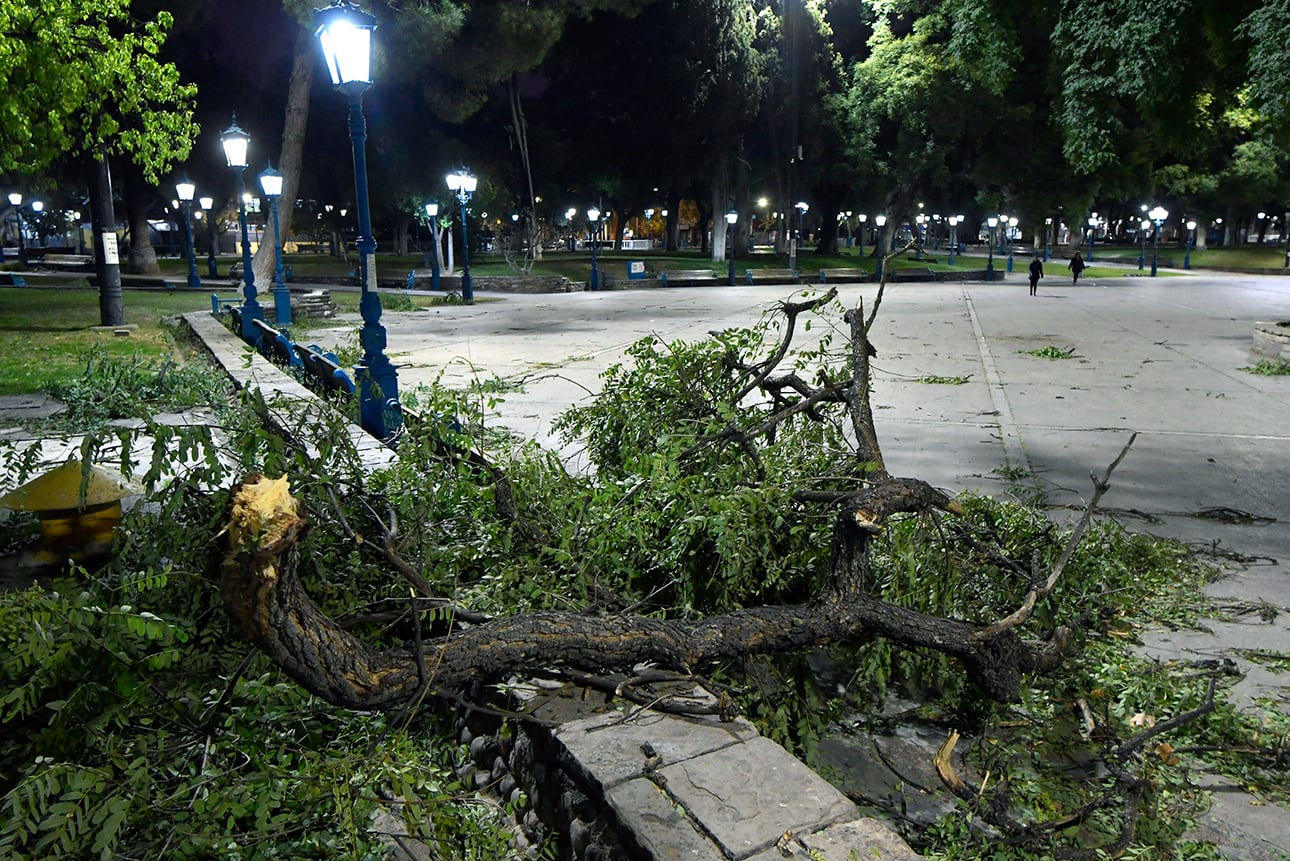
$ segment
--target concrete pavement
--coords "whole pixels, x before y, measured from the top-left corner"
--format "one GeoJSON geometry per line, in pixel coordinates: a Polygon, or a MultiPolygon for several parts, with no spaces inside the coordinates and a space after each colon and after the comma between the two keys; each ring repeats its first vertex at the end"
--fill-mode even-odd
{"type": "MultiPolygon", "coordinates": [[[[1254,658],[1258,652],[1290,655],[1290,377],[1248,374],[1254,321],[1290,319],[1290,278],[1203,273],[1141,278],[1131,271],[1120,277],[1086,278],[1079,285],[1050,274],[1031,298],[1023,276],[1000,282],[895,284],[887,290],[872,337],[876,347],[874,394],[878,434],[891,472],[923,478],[948,490],[1006,494],[1020,476],[1044,488],[1052,504],[1081,507],[1092,492],[1090,473],[1101,474],[1135,431],[1138,439],[1116,472],[1101,506],[1127,517],[1131,527],[1241,554],[1250,564],[1207,589],[1225,611],[1201,632],[1150,630],[1141,650],[1159,660],[1231,657],[1247,675],[1233,694],[1238,703],[1265,697],[1290,709],[1290,679],[1254,658]],[[1049,347],[1071,352],[1070,359],[1046,359],[1026,352],[1049,347]],[[929,376],[968,378],[962,386],[923,382],[929,376]]],[[[523,384],[524,392],[509,394],[492,416],[498,424],[554,447],[550,423],[559,412],[598,389],[598,375],[640,336],[688,340],[725,327],[751,324],[767,307],[794,294],[792,288],[737,286],[549,295],[481,296],[477,305],[386,316],[390,347],[404,390],[442,374],[448,383],[496,375],[523,384]]],[[[1261,806],[1235,788],[1215,784],[1214,809],[1206,821],[1230,857],[1259,861],[1290,856],[1290,816],[1274,805],[1261,806]]],[[[839,296],[845,305],[872,308],[876,286],[843,285],[839,296]]],[[[561,452],[574,466],[582,462],[576,446],[561,452]]]]}

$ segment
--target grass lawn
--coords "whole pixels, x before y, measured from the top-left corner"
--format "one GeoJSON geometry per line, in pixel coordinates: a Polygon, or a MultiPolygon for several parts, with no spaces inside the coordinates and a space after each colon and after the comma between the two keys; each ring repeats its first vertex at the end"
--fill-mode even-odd
{"type": "Polygon", "coordinates": [[[180,292],[126,291],[124,295],[125,323],[138,325],[126,338],[109,331],[93,331],[100,321],[97,289],[14,288],[0,287],[0,394],[24,394],[43,390],[50,379],[70,380],[78,376],[90,351],[100,344],[114,357],[183,357],[183,353],[162,318],[194,310],[210,309],[207,291],[180,292]]]}

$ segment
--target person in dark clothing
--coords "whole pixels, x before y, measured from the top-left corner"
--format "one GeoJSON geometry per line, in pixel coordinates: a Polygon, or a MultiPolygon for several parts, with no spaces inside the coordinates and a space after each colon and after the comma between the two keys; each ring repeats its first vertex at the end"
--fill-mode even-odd
{"type": "Polygon", "coordinates": [[[1068,264],[1068,268],[1073,272],[1073,284],[1077,284],[1080,275],[1086,267],[1081,255],[1077,250],[1068,264]]]}
{"type": "Polygon", "coordinates": [[[1038,281],[1044,276],[1043,268],[1040,260],[1036,255],[1032,260],[1029,266],[1029,272],[1030,296],[1036,295],[1038,281]]]}

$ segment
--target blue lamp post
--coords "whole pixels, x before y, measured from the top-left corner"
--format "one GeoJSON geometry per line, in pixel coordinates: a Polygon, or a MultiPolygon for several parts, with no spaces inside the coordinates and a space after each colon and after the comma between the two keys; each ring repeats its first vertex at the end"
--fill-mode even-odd
{"type": "Polygon", "coordinates": [[[13,206],[16,216],[17,222],[18,244],[18,261],[24,268],[27,264],[27,259],[24,235],[24,225],[21,208],[23,196],[20,192],[13,192],[8,195],[9,202],[13,206]]]}
{"type": "Polygon", "coordinates": [[[199,204],[207,221],[208,233],[208,252],[207,261],[209,278],[215,279],[218,275],[216,253],[217,239],[215,219],[213,211],[214,198],[207,196],[199,198],[199,204]]]}
{"type": "Polygon", "coordinates": [[[437,202],[428,202],[424,206],[428,225],[430,228],[433,251],[431,258],[432,279],[431,286],[433,291],[438,291],[440,287],[440,267],[439,263],[440,235],[441,228],[438,223],[438,214],[439,206],[437,202]]]}
{"type": "Polygon", "coordinates": [[[1191,270],[1190,257],[1191,250],[1194,246],[1197,222],[1192,219],[1185,223],[1188,230],[1188,237],[1184,261],[1184,270],[1191,270]]]}
{"type": "Polygon", "coordinates": [[[957,233],[958,225],[963,217],[955,214],[947,217],[947,222],[949,226],[949,240],[948,263],[951,267],[955,265],[955,254],[957,247],[957,233]]]}
{"type": "Polygon", "coordinates": [[[734,248],[733,244],[734,238],[734,225],[736,224],[738,216],[736,210],[732,209],[725,213],[725,219],[727,226],[726,235],[726,239],[728,262],[728,286],[734,286],[735,282],[735,271],[734,248]]]}
{"type": "Polygon", "coordinates": [[[1086,221],[1089,229],[1089,247],[1088,262],[1094,260],[1094,254],[1095,232],[1099,222],[1096,212],[1086,221]]]}
{"type": "Polygon", "coordinates": [[[991,216],[987,218],[987,225],[989,230],[988,247],[988,255],[987,266],[985,274],[985,281],[994,281],[994,274],[993,259],[995,231],[999,224],[999,218],[995,216],[991,216]]]}
{"type": "Polygon", "coordinates": [[[590,289],[594,291],[600,289],[600,282],[597,258],[597,249],[599,237],[599,221],[602,213],[598,208],[593,206],[586,213],[589,224],[589,239],[591,247],[591,260],[590,289]]]}
{"type": "Polygon", "coordinates": [[[238,126],[235,115],[230,127],[221,134],[221,144],[224,150],[228,166],[234,170],[236,185],[235,191],[238,202],[242,249],[243,300],[241,318],[243,339],[254,345],[260,334],[252,322],[257,319],[264,320],[263,309],[258,301],[251,256],[249,235],[245,205],[245,188],[243,172],[247,166],[247,153],[250,136],[238,126]]]}
{"type": "Polygon", "coordinates": [[[385,353],[387,332],[380,322],[382,309],[378,293],[375,265],[375,243],[371,226],[365,153],[366,123],[362,111],[362,97],[371,85],[370,74],[372,39],[377,19],[346,0],[339,0],[335,4],[315,12],[315,28],[334,87],[347,97],[349,106],[348,127],[353,152],[358,216],[358,234],[356,244],[359,255],[358,271],[361,288],[360,309],[363,323],[359,338],[364,352],[357,370],[360,392],[360,422],[368,432],[383,440],[391,439],[402,427],[396,368],[385,353]]]}
{"type": "Polygon", "coordinates": [[[862,259],[864,255],[863,250],[867,218],[867,214],[861,213],[857,215],[858,227],[856,235],[857,247],[857,258],[862,259]]]}
{"type": "Polygon", "coordinates": [[[462,237],[463,269],[461,284],[463,301],[467,304],[473,304],[473,292],[469,267],[469,256],[467,236],[467,228],[468,204],[477,187],[478,179],[464,167],[446,176],[446,183],[450,191],[454,193],[460,205],[460,213],[462,237]]]}
{"type": "Polygon", "coordinates": [[[200,288],[201,284],[197,269],[195,254],[191,215],[191,207],[195,191],[195,186],[185,175],[176,185],[176,192],[184,210],[186,249],[189,265],[186,285],[190,288],[200,288]]]}
{"type": "Polygon", "coordinates": [[[285,283],[281,255],[281,240],[279,228],[278,202],[282,192],[283,180],[282,174],[274,169],[270,163],[258,178],[264,194],[270,199],[274,236],[274,302],[276,322],[279,326],[291,325],[292,320],[290,295],[285,283]]]}
{"type": "Polygon", "coordinates": [[[1159,238],[1161,226],[1168,216],[1168,211],[1162,207],[1156,206],[1147,214],[1155,226],[1154,234],[1153,255],[1151,270],[1151,276],[1156,277],[1158,273],[1158,256],[1159,238]]]}
{"type": "Polygon", "coordinates": [[[1050,217],[1045,219],[1043,258],[1043,262],[1048,262],[1050,258],[1049,253],[1050,234],[1052,229],[1053,219],[1050,217]]]}

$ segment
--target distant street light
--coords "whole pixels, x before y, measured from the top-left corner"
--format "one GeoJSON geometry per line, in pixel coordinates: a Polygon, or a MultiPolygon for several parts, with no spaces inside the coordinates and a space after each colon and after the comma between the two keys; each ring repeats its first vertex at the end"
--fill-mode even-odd
{"type": "Polygon", "coordinates": [[[1087,221],[1089,232],[1089,249],[1088,262],[1094,260],[1094,252],[1095,234],[1096,228],[1099,222],[1096,213],[1094,213],[1087,221]]]}
{"type": "Polygon", "coordinates": [[[726,234],[726,240],[728,261],[728,285],[733,286],[735,283],[735,268],[733,238],[733,229],[738,217],[737,213],[733,208],[725,213],[725,220],[727,225],[726,234]]]}
{"type": "Polygon", "coordinates": [[[962,219],[961,215],[952,215],[947,217],[947,222],[949,226],[949,245],[948,264],[952,267],[955,263],[955,253],[957,249],[957,234],[958,226],[962,219]]]}
{"type": "Polygon", "coordinates": [[[1053,219],[1050,217],[1045,219],[1044,245],[1043,252],[1043,262],[1048,262],[1050,258],[1049,255],[1049,248],[1050,236],[1052,229],[1053,219]]]}
{"type": "Polygon", "coordinates": [[[887,221],[887,216],[883,214],[874,215],[874,221],[876,228],[876,244],[875,251],[877,263],[876,264],[875,276],[877,280],[881,280],[883,273],[885,249],[884,232],[884,228],[887,221]]]}
{"type": "Polygon", "coordinates": [[[591,269],[589,285],[591,290],[600,290],[600,281],[597,260],[597,252],[599,229],[599,220],[602,212],[596,207],[590,207],[586,214],[590,226],[589,231],[589,240],[591,247],[591,269]]]}
{"type": "Polygon", "coordinates": [[[1185,224],[1189,232],[1186,250],[1184,260],[1184,269],[1189,271],[1191,267],[1190,260],[1190,254],[1195,242],[1195,233],[1198,222],[1190,220],[1185,224]]]}
{"type": "Polygon", "coordinates": [[[859,226],[857,232],[858,249],[857,254],[857,258],[863,258],[863,247],[866,229],[866,224],[868,216],[864,212],[857,215],[859,226]]]}
{"type": "Polygon", "coordinates": [[[189,265],[186,285],[190,288],[200,288],[201,284],[196,264],[191,216],[191,207],[195,191],[195,185],[184,175],[176,185],[176,191],[184,212],[186,249],[189,265]]]}
{"type": "Polygon", "coordinates": [[[1005,228],[1007,251],[1007,261],[1006,268],[1007,272],[1012,272],[1014,263],[1014,233],[1019,222],[1018,217],[1008,217],[1005,228]]]}
{"type": "Polygon", "coordinates": [[[360,310],[363,322],[360,339],[364,354],[356,369],[360,387],[360,422],[367,431],[382,440],[392,439],[401,427],[402,420],[396,369],[385,353],[387,341],[386,330],[380,322],[382,310],[378,292],[375,265],[375,243],[371,226],[365,151],[366,124],[362,109],[362,97],[371,85],[372,34],[376,27],[376,18],[346,0],[339,0],[333,5],[316,11],[314,17],[315,28],[334,87],[347,97],[349,107],[348,128],[352,146],[358,215],[357,249],[359,254],[360,310]]]}
{"type": "Polygon", "coordinates": [[[433,252],[430,257],[432,272],[431,290],[439,291],[441,277],[439,259],[441,229],[438,223],[438,214],[439,206],[437,202],[432,201],[424,205],[424,209],[430,230],[433,247],[433,252]]]}
{"type": "Polygon", "coordinates": [[[241,336],[249,343],[255,343],[260,335],[252,322],[257,319],[264,320],[263,309],[258,301],[251,256],[249,234],[245,203],[245,188],[243,172],[247,166],[247,153],[250,136],[238,126],[235,115],[230,127],[223,132],[220,138],[228,166],[234,170],[236,185],[236,198],[238,202],[242,249],[242,263],[243,299],[241,313],[242,329],[241,336]]]}
{"type": "Polygon", "coordinates": [[[17,220],[18,244],[18,259],[21,266],[26,267],[27,263],[27,257],[24,236],[24,225],[21,207],[23,196],[20,192],[13,192],[8,195],[9,202],[14,208],[17,220]]]}
{"type": "Polygon", "coordinates": [[[204,196],[199,199],[199,204],[205,215],[208,229],[208,275],[213,279],[218,276],[216,253],[217,237],[213,207],[214,201],[212,197],[204,196]]]}
{"type": "Polygon", "coordinates": [[[985,280],[990,281],[994,280],[994,272],[993,261],[995,230],[999,224],[999,218],[995,216],[991,216],[987,218],[987,225],[989,229],[988,240],[988,256],[985,280]]]}
{"type": "Polygon", "coordinates": [[[462,240],[463,262],[463,273],[461,279],[462,297],[465,304],[473,304],[473,292],[469,267],[467,227],[468,204],[477,187],[478,180],[464,167],[460,167],[457,171],[446,176],[446,185],[459,202],[462,240]]]}
{"type": "Polygon", "coordinates": [[[269,164],[259,176],[260,185],[265,195],[270,201],[274,235],[274,297],[276,324],[280,326],[290,325],[292,321],[290,294],[285,284],[281,251],[281,238],[279,232],[278,202],[282,192],[283,176],[269,164]]]}
{"type": "Polygon", "coordinates": [[[1168,211],[1162,207],[1157,206],[1148,213],[1150,218],[1155,225],[1152,266],[1151,267],[1151,276],[1156,277],[1158,273],[1158,254],[1160,230],[1163,223],[1168,217],[1168,211]]]}
{"type": "Polygon", "coordinates": [[[1139,264],[1139,271],[1145,271],[1145,244],[1151,227],[1151,223],[1148,219],[1144,218],[1139,222],[1138,229],[1140,249],[1139,264]]]}

